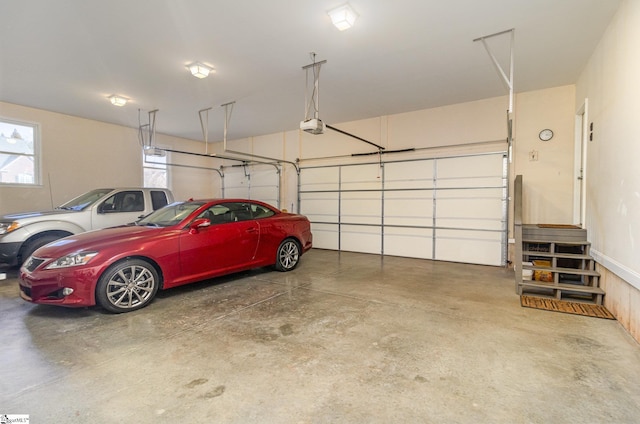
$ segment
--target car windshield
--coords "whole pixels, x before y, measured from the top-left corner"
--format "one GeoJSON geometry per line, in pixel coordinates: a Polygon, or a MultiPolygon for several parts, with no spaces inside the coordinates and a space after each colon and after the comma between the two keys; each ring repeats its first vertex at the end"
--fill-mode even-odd
{"type": "Polygon", "coordinates": [[[56,209],[73,210],[79,211],[83,210],[103,197],[114,190],[109,188],[107,189],[96,189],[81,195],[60,206],[56,209]]]}
{"type": "Polygon", "coordinates": [[[156,226],[165,227],[172,226],[177,224],[206,203],[202,202],[175,202],[160,209],[150,214],[136,222],[136,225],[145,226],[156,226]]]}

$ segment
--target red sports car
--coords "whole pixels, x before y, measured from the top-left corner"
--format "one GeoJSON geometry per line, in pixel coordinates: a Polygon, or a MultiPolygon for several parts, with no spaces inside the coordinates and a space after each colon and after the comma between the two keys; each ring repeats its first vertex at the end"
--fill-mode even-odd
{"type": "Polygon", "coordinates": [[[159,289],[164,289],[253,268],[273,266],[280,271],[290,271],[298,265],[301,255],[313,246],[309,220],[305,216],[283,212],[262,202],[242,199],[217,199],[176,202],[156,211],[133,224],[78,234],[55,241],[36,250],[20,269],[20,294],[23,299],[35,303],[76,307],[98,305],[113,313],[133,311],[149,304],[159,289]]]}

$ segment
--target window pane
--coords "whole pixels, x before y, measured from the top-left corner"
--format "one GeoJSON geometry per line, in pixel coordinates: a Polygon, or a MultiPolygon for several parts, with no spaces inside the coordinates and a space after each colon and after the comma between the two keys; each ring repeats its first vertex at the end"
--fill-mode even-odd
{"type": "Polygon", "coordinates": [[[167,171],[163,169],[144,168],[144,184],[146,187],[165,188],[167,187],[167,171]]]}
{"type": "Polygon", "coordinates": [[[168,203],[166,193],[162,191],[151,191],[152,204],[153,210],[156,210],[167,205],[168,203]]]}
{"type": "Polygon", "coordinates": [[[70,200],[59,207],[60,209],[67,210],[74,210],[79,211],[83,210],[97,201],[113,190],[114,189],[109,188],[104,189],[97,189],[90,191],[70,200]]]}
{"type": "Polygon", "coordinates": [[[37,126],[38,125],[5,120],[0,122],[0,184],[16,184],[33,185],[39,183],[39,158],[35,155],[38,151],[37,126]]]}
{"type": "Polygon", "coordinates": [[[2,183],[35,184],[35,174],[34,157],[32,156],[14,155],[0,153],[0,182],[2,183]]]}
{"type": "Polygon", "coordinates": [[[0,121],[0,152],[9,153],[15,153],[33,155],[34,153],[34,127],[21,125],[0,121]]]}
{"type": "Polygon", "coordinates": [[[158,156],[147,154],[143,150],[143,162],[144,184],[145,187],[163,188],[168,188],[168,181],[167,156],[158,156]]]}
{"type": "Polygon", "coordinates": [[[145,165],[148,166],[154,166],[151,164],[161,164],[166,167],[166,156],[160,156],[148,155],[144,154],[145,161],[145,165]]]}

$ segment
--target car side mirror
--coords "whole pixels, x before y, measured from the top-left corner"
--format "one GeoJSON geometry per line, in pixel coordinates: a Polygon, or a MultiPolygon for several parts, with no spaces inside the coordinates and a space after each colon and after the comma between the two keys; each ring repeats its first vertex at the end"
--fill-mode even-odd
{"type": "Polygon", "coordinates": [[[209,219],[205,218],[199,218],[195,220],[189,225],[189,233],[191,234],[195,234],[199,232],[198,230],[201,228],[207,227],[211,225],[211,221],[209,219]]]}

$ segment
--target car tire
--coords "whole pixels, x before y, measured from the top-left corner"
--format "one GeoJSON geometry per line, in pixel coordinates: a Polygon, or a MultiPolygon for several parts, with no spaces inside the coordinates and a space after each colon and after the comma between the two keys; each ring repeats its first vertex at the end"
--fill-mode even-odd
{"type": "Polygon", "coordinates": [[[28,242],[25,246],[21,254],[20,260],[24,263],[37,249],[47,244],[64,237],[65,236],[59,235],[45,235],[34,239],[28,242]]]}
{"type": "Polygon", "coordinates": [[[138,259],[129,259],[113,265],[102,274],[96,286],[96,300],[99,305],[106,310],[113,313],[120,313],[133,311],[147,306],[153,299],[157,293],[160,282],[158,272],[149,262],[138,259]]]}
{"type": "Polygon", "coordinates": [[[300,252],[300,246],[296,240],[288,238],[282,241],[277,250],[276,257],[275,269],[282,272],[291,271],[298,265],[301,253],[300,252]]]}

